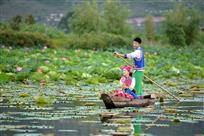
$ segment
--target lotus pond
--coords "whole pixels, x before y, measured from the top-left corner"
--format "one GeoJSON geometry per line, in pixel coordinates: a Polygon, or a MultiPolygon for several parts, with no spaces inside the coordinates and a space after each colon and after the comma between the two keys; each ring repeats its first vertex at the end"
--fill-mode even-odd
{"type": "Polygon", "coordinates": [[[42,86],[40,87],[36,86],[12,84],[1,86],[0,113],[0,130],[2,136],[12,135],[17,136],[22,136],[26,135],[31,136],[52,136],[57,135],[61,136],[72,135],[70,136],[79,135],[135,135],[158,135],[162,136],[167,135],[171,136],[174,135],[199,135],[204,134],[203,125],[204,127],[204,99],[203,95],[194,94],[185,98],[181,96],[182,101],[178,103],[166,97],[163,102],[158,100],[155,105],[144,108],[129,108],[106,110],[102,102],[99,98],[99,94],[101,87],[105,90],[112,90],[117,84],[113,83],[111,84],[106,84],[75,87],[61,84],[59,85],[42,86]]]}
{"type": "MultiPolygon", "coordinates": [[[[170,136],[175,135],[184,136],[200,136],[204,135],[204,91],[203,76],[204,78],[203,48],[183,48],[179,49],[173,48],[165,48],[161,47],[157,48],[146,47],[146,69],[145,74],[152,78],[180,98],[180,102],[176,101],[171,97],[145,79],[144,84],[145,91],[149,93],[158,93],[160,97],[157,99],[155,104],[146,108],[128,108],[107,110],[99,96],[101,92],[109,92],[114,89],[118,88],[118,80],[121,74],[118,68],[121,65],[125,65],[125,63],[117,58],[112,57],[110,51],[72,50],[36,49],[24,49],[0,48],[0,65],[0,132],[1,136],[56,136],[101,135],[129,135],[170,136]]],[[[122,49],[119,51],[128,51],[122,49]]]]}

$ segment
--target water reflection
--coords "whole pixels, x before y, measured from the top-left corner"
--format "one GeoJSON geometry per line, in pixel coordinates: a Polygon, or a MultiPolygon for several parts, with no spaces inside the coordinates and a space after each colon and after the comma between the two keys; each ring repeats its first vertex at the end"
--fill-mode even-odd
{"type": "Polygon", "coordinates": [[[139,136],[142,132],[141,120],[143,119],[143,116],[139,115],[137,116],[136,117],[135,115],[133,124],[134,128],[134,134],[135,136],[139,136]]]}

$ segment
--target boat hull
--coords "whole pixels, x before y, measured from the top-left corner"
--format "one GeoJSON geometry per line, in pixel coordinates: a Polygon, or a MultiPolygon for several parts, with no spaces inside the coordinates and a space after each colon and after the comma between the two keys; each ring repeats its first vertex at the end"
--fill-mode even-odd
{"type": "Polygon", "coordinates": [[[154,104],[155,100],[156,99],[136,99],[132,100],[125,98],[116,96],[112,96],[107,94],[101,94],[101,98],[103,101],[107,109],[117,108],[132,107],[146,107],[150,105],[154,104]]]}

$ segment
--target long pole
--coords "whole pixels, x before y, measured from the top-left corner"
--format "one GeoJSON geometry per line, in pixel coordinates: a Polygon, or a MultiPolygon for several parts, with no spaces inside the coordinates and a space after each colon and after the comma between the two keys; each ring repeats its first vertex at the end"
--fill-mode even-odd
{"type": "Polygon", "coordinates": [[[171,93],[166,89],[160,85],[156,82],[151,79],[145,75],[143,76],[146,78],[160,88],[173,97],[178,101],[180,101],[178,97],[177,97],[171,93]]]}
{"type": "MultiPolygon", "coordinates": [[[[154,81],[150,78],[145,75],[143,76],[146,78],[158,87],[162,89],[164,91],[170,95],[178,101],[180,101],[178,97],[177,97],[171,93],[166,89],[160,85],[156,82],[154,81]]],[[[123,58],[124,57],[118,56],[129,65],[131,65],[128,61],[123,58]]]]}

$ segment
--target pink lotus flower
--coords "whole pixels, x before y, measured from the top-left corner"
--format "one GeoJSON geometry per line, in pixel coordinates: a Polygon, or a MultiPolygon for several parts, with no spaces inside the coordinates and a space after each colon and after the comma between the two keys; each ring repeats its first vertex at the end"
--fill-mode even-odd
{"type": "Polygon", "coordinates": [[[40,80],[40,85],[45,85],[46,84],[46,80],[40,80]]]}
{"type": "Polygon", "coordinates": [[[37,68],[37,72],[39,73],[43,73],[43,69],[41,68],[37,68]]]}
{"type": "Polygon", "coordinates": [[[62,61],[66,61],[68,59],[64,57],[60,59],[64,60],[62,61]]]}
{"type": "Polygon", "coordinates": [[[51,61],[48,60],[43,61],[47,64],[51,61]]]}
{"type": "Polygon", "coordinates": [[[22,71],[23,68],[18,66],[16,68],[16,72],[18,72],[22,71]]]}
{"type": "Polygon", "coordinates": [[[47,46],[44,46],[43,48],[44,50],[47,49],[47,46]]]}

